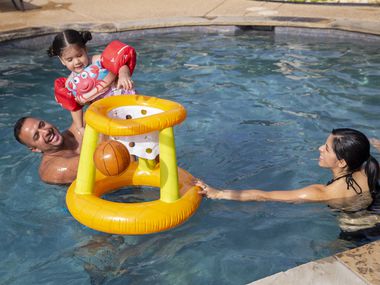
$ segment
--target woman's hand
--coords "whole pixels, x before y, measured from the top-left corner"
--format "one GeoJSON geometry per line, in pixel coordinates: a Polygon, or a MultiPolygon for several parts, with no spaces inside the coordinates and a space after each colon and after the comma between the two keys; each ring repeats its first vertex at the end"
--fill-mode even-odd
{"type": "Polygon", "coordinates": [[[126,66],[121,67],[119,71],[118,78],[117,87],[118,89],[122,89],[129,90],[134,88],[134,83],[132,79],[131,78],[128,66],[124,65],[126,66]]]}
{"type": "Polygon", "coordinates": [[[375,138],[371,138],[370,141],[370,142],[380,153],[380,140],[375,138]]]}
{"type": "Polygon", "coordinates": [[[200,180],[196,180],[194,184],[202,189],[198,191],[198,193],[207,198],[214,199],[218,199],[222,198],[220,197],[223,192],[212,187],[211,187],[202,181],[200,180]]]}

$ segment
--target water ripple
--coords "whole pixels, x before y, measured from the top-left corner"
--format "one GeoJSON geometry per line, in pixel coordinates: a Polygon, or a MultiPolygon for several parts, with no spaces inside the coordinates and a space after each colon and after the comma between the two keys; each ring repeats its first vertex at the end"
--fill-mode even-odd
{"type": "MultiPolygon", "coordinates": [[[[257,279],[342,250],[347,244],[336,243],[339,230],[334,214],[320,204],[292,205],[271,203],[220,201],[204,200],[199,209],[186,223],[170,231],[146,236],[121,236],[99,233],[80,224],[68,212],[65,202],[66,187],[47,185],[41,182],[38,175],[40,156],[19,145],[13,137],[13,125],[18,118],[25,115],[37,116],[53,122],[62,130],[71,124],[70,114],[55,103],[53,95],[53,80],[60,76],[67,76],[69,72],[56,60],[49,59],[42,51],[4,47],[0,45],[0,136],[2,140],[2,152],[0,156],[0,219],[3,229],[0,234],[0,257],[3,262],[0,284],[182,284],[188,280],[192,284],[245,284],[257,279]]],[[[138,63],[133,78],[140,93],[177,101],[187,108],[187,120],[175,128],[178,165],[216,187],[239,189],[257,187],[265,190],[297,188],[315,182],[325,183],[329,175],[317,166],[318,148],[332,128],[343,127],[358,128],[371,136],[380,137],[380,122],[378,118],[380,81],[380,57],[377,46],[356,42],[297,40],[280,39],[274,33],[241,33],[235,36],[216,32],[205,34],[183,32],[179,33],[148,34],[122,40],[134,45],[138,52],[138,63]]],[[[147,190],[143,198],[141,189],[134,189],[131,200],[157,199],[147,190]]],[[[105,46],[91,46],[91,53],[100,52],[105,46]]],[[[117,199],[130,199],[123,195],[117,199]]]]}

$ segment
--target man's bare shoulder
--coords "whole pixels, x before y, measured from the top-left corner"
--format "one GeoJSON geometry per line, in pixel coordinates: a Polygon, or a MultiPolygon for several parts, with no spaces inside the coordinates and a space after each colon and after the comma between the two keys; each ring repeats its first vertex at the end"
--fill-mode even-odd
{"type": "Polygon", "coordinates": [[[54,184],[67,184],[72,182],[76,177],[79,159],[79,155],[71,153],[66,152],[60,152],[62,153],[52,155],[46,154],[43,155],[39,169],[39,173],[40,177],[44,182],[54,184]]]}
{"type": "Polygon", "coordinates": [[[62,133],[64,141],[64,145],[59,149],[52,151],[43,153],[39,169],[39,174],[42,180],[47,183],[56,184],[67,184],[72,182],[76,177],[78,167],[82,136],[76,131],[73,123],[69,128],[62,133]]]}

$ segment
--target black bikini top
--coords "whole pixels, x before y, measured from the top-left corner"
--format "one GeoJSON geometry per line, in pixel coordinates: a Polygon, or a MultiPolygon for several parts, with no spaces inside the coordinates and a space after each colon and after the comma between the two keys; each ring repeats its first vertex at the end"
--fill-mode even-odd
{"type": "Polygon", "coordinates": [[[342,178],[345,178],[347,186],[347,190],[351,187],[355,192],[357,194],[362,194],[362,189],[360,186],[353,177],[351,172],[347,174],[343,175],[336,178],[334,178],[327,182],[326,186],[327,186],[342,178]],[[359,189],[356,188],[358,187],[359,189]]]}

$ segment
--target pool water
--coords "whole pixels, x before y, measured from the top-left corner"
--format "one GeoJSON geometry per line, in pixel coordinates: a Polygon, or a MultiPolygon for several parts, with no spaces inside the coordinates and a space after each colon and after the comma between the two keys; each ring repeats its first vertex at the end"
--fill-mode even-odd
{"type": "MultiPolygon", "coordinates": [[[[2,139],[2,150],[0,154],[0,261],[0,284],[244,284],[283,270],[357,246],[356,242],[341,239],[335,213],[322,204],[292,204],[204,200],[195,215],[183,225],[167,232],[142,236],[117,236],[94,231],[78,223],[68,212],[65,202],[66,187],[43,184],[37,175],[40,157],[15,142],[13,135],[13,125],[19,117],[27,115],[37,116],[54,123],[62,130],[70,125],[70,115],[55,102],[53,96],[53,79],[69,74],[56,59],[49,59],[45,53],[47,45],[37,48],[16,47],[11,45],[0,45],[0,135],[2,139]]],[[[330,179],[330,173],[318,167],[318,146],[323,144],[332,128],[345,127],[358,128],[370,137],[380,137],[379,109],[380,105],[380,55],[378,43],[330,38],[277,36],[273,33],[244,32],[238,33],[184,31],[142,34],[120,39],[134,46],[139,54],[134,80],[139,93],[177,101],[185,106],[188,112],[187,120],[175,128],[178,165],[214,186],[237,189],[256,188],[269,190],[298,188],[311,183],[324,183],[330,179]]],[[[135,188],[122,191],[122,195],[134,195],[130,201],[141,201],[135,195],[147,195],[148,200],[155,196],[151,191],[135,188]]],[[[100,52],[105,45],[90,46],[91,53],[100,52]]],[[[373,150],[374,155],[378,160],[380,155],[373,150]]]]}

